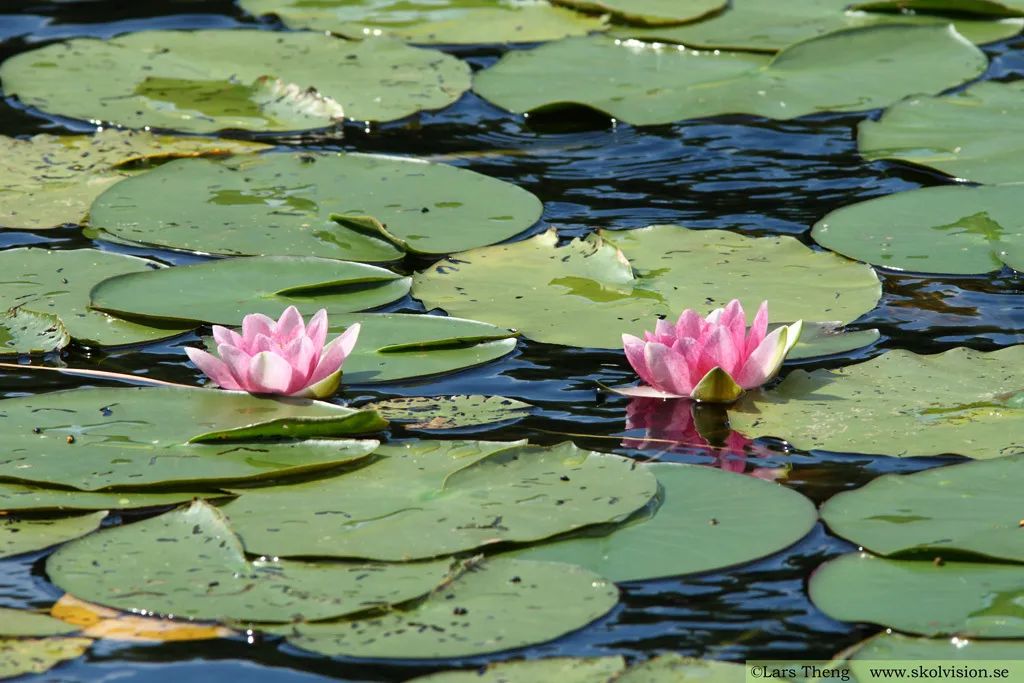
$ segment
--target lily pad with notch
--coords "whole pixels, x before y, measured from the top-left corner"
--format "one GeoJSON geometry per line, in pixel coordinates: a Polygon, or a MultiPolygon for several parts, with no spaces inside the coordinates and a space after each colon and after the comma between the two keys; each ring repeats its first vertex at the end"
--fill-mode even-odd
{"type": "Polygon", "coordinates": [[[696,22],[726,8],[728,4],[727,0],[555,0],[556,4],[568,6],[582,11],[609,14],[618,21],[642,26],[672,25],[696,22]]]}
{"type": "Polygon", "coordinates": [[[0,481],[0,511],[8,512],[17,511],[48,511],[87,510],[115,510],[165,506],[183,503],[199,498],[209,499],[230,497],[231,494],[215,491],[119,491],[115,492],[83,491],[0,481]]]}
{"type": "MultiPolygon", "coordinates": [[[[41,550],[79,537],[92,532],[99,528],[107,514],[106,510],[90,514],[52,519],[40,518],[26,518],[6,517],[0,518],[0,558],[41,550]]],[[[0,635],[53,635],[50,633],[13,633],[0,628],[0,635]]]]}
{"type": "Polygon", "coordinates": [[[23,355],[42,354],[60,350],[70,343],[71,338],[59,317],[55,315],[16,308],[12,308],[5,313],[0,313],[0,356],[9,355],[23,355]]]}
{"type": "Polygon", "coordinates": [[[442,430],[459,429],[519,421],[528,416],[534,407],[527,403],[501,396],[457,395],[437,397],[403,397],[386,399],[362,406],[376,410],[391,423],[403,424],[406,429],[429,430],[442,430]]]}
{"type": "Polygon", "coordinates": [[[0,677],[5,679],[33,673],[40,674],[45,672],[62,662],[76,658],[84,654],[93,643],[93,639],[77,637],[51,637],[49,638],[0,638],[0,677]]]}

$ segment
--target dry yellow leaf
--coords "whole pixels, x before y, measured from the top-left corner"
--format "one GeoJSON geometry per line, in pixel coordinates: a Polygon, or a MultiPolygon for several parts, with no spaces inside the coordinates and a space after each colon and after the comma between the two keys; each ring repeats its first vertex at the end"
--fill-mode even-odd
{"type": "Polygon", "coordinates": [[[64,594],[51,609],[51,616],[84,629],[82,634],[94,638],[133,641],[162,642],[192,640],[202,640],[229,637],[236,634],[230,628],[214,624],[204,624],[133,615],[83,601],[69,594],[64,594]]]}

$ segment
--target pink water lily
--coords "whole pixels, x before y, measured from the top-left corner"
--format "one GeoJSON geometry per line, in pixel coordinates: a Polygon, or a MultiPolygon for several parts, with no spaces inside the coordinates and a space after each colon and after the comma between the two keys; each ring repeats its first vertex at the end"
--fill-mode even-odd
{"type": "Polygon", "coordinates": [[[684,310],[676,323],[658,319],[655,332],[644,332],[644,340],[624,333],[623,342],[627,359],[646,386],[613,389],[616,393],[638,397],[663,398],[689,398],[700,401],[726,403],[735,401],[744,390],[761,386],[777,374],[786,356],[798,340],[802,325],[800,321],[788,326],[781,326],[768,334],[767,301],[761,304],[748,333],[745,314],[739,300],[733,300],[726,307],[715,310],[704,319],[692,309],[684,310]]]}
{"type": "Polygon", "coordinates": [[[312,318],[307,326],[298,310],[290,305],[277,321],[263,314],[251,314],[244,317],[241,334],[225,327],[213,325],[213,336],[217,344],[217,356],[196,348],[186,348],[186,352],[193,363],[223,389],[245,391],[256,394],[272,394],[318,398],[324,398],[336,392],[340,382],[343,362],[351,353],[358,337],[360,325],[355,323],[325,347],[328,326],[326,310],[321,309],[312,318]]]}

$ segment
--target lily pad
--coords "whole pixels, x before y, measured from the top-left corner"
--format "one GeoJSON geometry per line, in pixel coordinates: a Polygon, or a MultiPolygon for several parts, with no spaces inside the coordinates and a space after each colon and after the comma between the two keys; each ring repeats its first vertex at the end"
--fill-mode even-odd
{"type": "Polygon", "coordinates": [[[889,105],[909,95],[937,93],[982,75],[988,65],[986,56],[948,25],[919,26],[890,24],[834,32],[786,47],[773,58],[751,53],[688,50],[681,46],[659,46],[631,40],[617,41],[603,37],[569,38],[530,50],[509,52],[494,66],[474,76],[474,91],[498,106],[514,112],[532,112],[575,104],[589,107],[636,126],[663,124],[685,119],[745,113],[781,120],[827,111],[861,111],[889,105]]]}
{"type": "MultiPolygon", "coordinates": [[[[0,558],[41,550],[82,536],[97,530],[108,512],[101,511],[95,513],[79,516],[54,519],[23,519],[3,517],[0,521],[0,558]]],[[[0,635],[52,635],[49,633],[32,633],[16,634],[0,629],[0,635]]]]}
{"type": "Polygon", "coordinates": [[[730,412],[730,426],[748,437],[773,436],[787,439],[795,448],[881,454],[900,457],[957,454],[980,460],[1024,452],[1024,434],[1017,427],[1024,416],[1019,368],[1024,364],[1024,346],[1015,346],[990,353],[960,347],[937,355],[919,355],[903,350],[892,350],[869,361],[835,370],[793,371],[775,388],[748,393],[730,412]]]}
{"type": "Polygon", "coordinates": [[[415,598],[428,593],[448,576],[450,562],[391,565],[369,564],[316,564],[262,559],[249,562],[238,539],[219,510],[199,500],[184,508],[146,520],[110,529],[62,547],[47,560],[47,573],[55,584],[81,598],[129,611],[143,611],[200,619],[269,622],[286,622],[298,619],[318,620],[346,615],[415,598]]]}
{"type": "Polygon", "coordinates": [[[288,641],[297,647],[328,656],[393,659],[428,659],[462,657],[507,650],[548,641],[580,628],[607,613],[617,602],[618,592],[614,585],[589,571],[570,565],[512,560],[491,559],[470,563],[464,571],[415,606],[394,610],[380,617],[321,624],[303,624],[287,627],[288,641]]]}
{"type": "Polygon", "coordinates": [[[620,655],[607,657],[581,658],[566,657],[498,662],[487,666],[485,670],[447,671],[416,678],[406,683],[536,683],[540,681],[557,681],[561,683],[609,683],[625,670],[625,661],[620,655]]]}
{"type": "Polygon", "coordinates": [[[792,44],[840,30],[892,23],[924,25],[953,24],[957,32],[975,44],[983,44],[1005,39],[1018,34],[1024,25],[1021,19],[1001,19],[958,16],[952,17],[938,15],[848,11],[849,0],[788,0],[784,3],[767,0],[733,0],[727,10],[697,23],[675,26],[647,27],[616,27],[611,35],[627,38],[683,44],[690,48],[777,52],[792,44]]]}
{"type": "Polygon", "coordinates": [[[642,25],[671,25],[698,21],[725,8],[728,4],[727,0],[556,0],[556,4],[560,4],[589,12],[608,13],[620,21],[642,25]]]}
{"type": "Polygon", "coordinates": [[[921,553],[977,555],[992,559],[1024,562],[1024,537],[1021,530],[1020,480],[1024,469],[1024,453],[988,462],[976,462],[934,469],[907,475],[886,475],[872,481],[862,488],[840,494],[827,501],[822,509],[822,516],[833,532],[875,553],[889,556],[921,553]]]}
{"type": "Polygon", "coordinates": [[[178,504],[198,498],[208,498],[229,497],[230,494],[207,491],[162,492],[120,491],[111,493],[91,491],[82,491],[40,487],[35,485],[0,482],[0,511],[17,511],[116,510],[163,506],[178,504]]]}
{"type": "Polygon", "coordinates": [[[529,415],[533,408],[530,404],[501,396],[458,395],[441,397],[416,397],[387,399],[364,406],[375,410],[391,423],[409,423],[403,425],[408,429],[442,430],[462,428],[520,420],[529,415]]]}
{"type": "Polygon", "coordinates": [[[573,35],[582,35],[607,28],[603,18],[584,15],[540,1],[506,0],[499,2],[472,0],[445,0],[438,2],[395,0],[318,0],[312,3],[305,0],[240,0],[241,9],[255,15],[275,15],[288,27],[324,30],[352,38],[384,35],[419,44],[482,44],[550,41],[573,35]]]}
{"type": "Polygon", "coordinates": [[[752,561],[779,551],[804,537],[818,521],[814,505],[801,495],[774,483],[751,477],[698,465],[655,464],[642,467],[656,476],[663,490],[663,500],[657,509],[648,511],[620,527],[605,530],[605,535],[587,531],[569,538],[513,551],[509,557],[567,562],[585,567],[616,582],[641,580],[716,570],[752,561]]]}
{"type": "Polygon", "coordinates": [[[76,658],[84,654],[94,641],[88,638],[54,638],[29,639],[19,638],[0,638],[0,678],[4,679],[27,674],[45,672],[64,661],[76,658]]]}
{"type": "Polygon", "coordinates": [[[878,341],[880,335],[877,329],[842,331],[839,322],[831,323],[803,323],[799,341],[787,356],[787,360],[794,360],[818,357],[845,353],[868,346],[878,341]]]}
{"type": "Polygon", "coordinates": [[[830,617],[842,621],[875,623],[903,632],[930,636],[951,635],[991,638],[1024,638],[1024,567],[1014,565],[958,562],[931,562],[882,559],[865,553],[852,553],[828,562],[812,575],[809,586],[810,597],[817,607],[830,617]]]}
{"type": "Polygon", "coordinates": [[[287,556],[323,556],[398,561],[441,556],[501,542],[532,542],[580,527],[620,521],[648,503],[657,491],[657,481],[651,472],[636,468],[633,460],[579,449],[569,442],[548,448],[529,446],[519,442],[420,441],[379,447],[376,460],[364,468],[327,480],[249,490],[223,508],[251,553],[287,556]]]}
{"type": "Polygon", "coordinates": [[[280,476],[352,463],[374,451],[377,440],[314,440],[294,442],[256,441],[265,438],[342,437],[380,431],[386,424],[374,411],[360,411],[310,400],[258,397],[243,393],[213,390],[149,387],[76,389],[0,401],[0,427],[5,439],[4,459],[0,460],[0,478],[55,484],[83,490],[142,486],[179,482],[194,486],[211,482],[230,482],[280,476]]]}
{"type": "Polygon", "coordinates": [[[414,48],[393,40],[349,41],[318,33],[247,30],[206,30],[198,31],[144,31],[102,40],[83,38],[57,43],[16,55],[0,65],[4,93],[46,113],[137,128],[149,126],[202,134],[227,129],[287,131],[321,128],[337,123],[341,110],[349,118],[372,121],[392,121],[423,110],[439,109],[456,101],[469,86],[469,65],[438,51],[414,48]]]}
{"type": "Polygon", "coordinates": [[[81,223],[92,201],[110,186],[154,164],[180,157],[218,156],[266,149],[267,145],[253,142],[159,136],[146,132],[135,132],[106,129],[91,135],[37,135],[27,140],[0,136],[0,227],[37,230],[81,223]]]}
{"type": "Polygon", "coordinates": [[[738,683],[745,679],[747,667],[742,664],[686,657],[669,652],[632,666],[623,675],[614,679],[614,683],[738,683]]]}
{"type": "Polygon", "coordinates": [[[411,281],[388,270],[370,265],[313,257],[274,256],[221,259],[183,266],[128,274],[104,280],[91,290],[91,308],[112,314],[155,321],[159,324],[184,324],[195,325],[199,322],[238,324],[246,314],[261,313],[277,319],[287,306],[294,306],[306,317],[325,307],[330,316],[383,306],[408,294],[411,281]]]}
{"type": "Polygon", "coordinates": [[[1014,660],[1019,667],[1024,659],[1024,643],[1018,640],[981,640],[924,638],[884,632],[870,638],[858,646],[848,660],[851,667],[855,672],[861,671],[863,666],[872,665],[879,660],[927,662],[966,660],[970,662],[991,661],[1008,662],[1014,660]]]}
{"type": "Polygon", "coordinates": [[[882,289],[872,269],[826,252],[811,250],[790,236],[755,238],[720,230],[689,230],[675,226],[657,226],[636,230],[593,234],[558,248],[554,230],[523,241],[461,253],[414,276],[413,295],[431,307],[517,329],[533,340],[557,344],[601,348],[621,348],[621,335],[651,329],[658,315],[676,317],[684,308],[699,308],[703,314],[738,297],[748,310],[755,310],[764,298],[771,301],[770,317],[775,322],[841,320],[848,323],[874,307],[882,289]],[[528,289],[520,285],[524,280],[532,283],[528,289]]]}
{"type": "Polygon", "coordinates": [[[16,636],[16,637],[61,635],[75,632],[80,630],[75,626],[41,613],[0,607],[0,636],[16,636]]]}
{"type": "Polygon", "coordinates": [[[411,159],[357,154],[301,154],[265,154],[219,160],[195,159],[169,163],[153,171],[114,186],[98,198],[91,208],[90,224],[103,237],[176,249],[228,255],[312,255],[363,261],[389,261],[401,258],[403,252],[439,254],[500,242],[526,230],[540,218],[543,206],[534,195],[512,184],[457,167],[411,159]]]}
{"type": "Polygon", "coordinates": [[[858,146],[862,155],[869,160],[888,159],[904,161],[931,168],[960,179],[989,184],[1024,183],[1024,167],[1019,163],[1024,144],[1024,82],[981,82],[955,94],[937,97],[912,97],[888,109],[878,121],[865,120],[858,125],[858,146]]]}
{"type": "Polygon", "coordinates": [[[70,344],[70,336],[60,319],[55,315],[14,308],[4,313],[0,313],[0,356],[11,355],[40,354],[59,350],[70,344]]]}
{"type": "Polygon", "coordinates": [[[974,14],[989,16],[1024,16],[1024,3],[1020,0],[872,0],[852,6],[857,9],[876,11],[886,11],[901,12],[909,10],[914,11],[957,13],[974,14]]]}
{"type": "Polygon", "coordinates": [[[972,274],[999,270],[1005,265],[1024,272],[1024,190],[1013,186],[988,186],[980,187],[947,186],[913,190],[889,195],[844,207],[830,213],[814,225],[811,235],[821,245],[850,257],[894,269],[933,273],[972,274]]]}
{"type": "Polygon", "coordinates": [[[89,308],[89,290],[97,283],[107,278],[128,273],[146,272],[159,267],[157,263],[140,258],[88,249],[59,251],[31,248],[19,248],[0,251],[0,303],[0,308],[18,308],[26,313],[48,314],[56,316],[70,335],[82,343],[110,346],[152,341],[180,334],[189,328],[179,326],[148,326],[122,320],[89,308]]]}

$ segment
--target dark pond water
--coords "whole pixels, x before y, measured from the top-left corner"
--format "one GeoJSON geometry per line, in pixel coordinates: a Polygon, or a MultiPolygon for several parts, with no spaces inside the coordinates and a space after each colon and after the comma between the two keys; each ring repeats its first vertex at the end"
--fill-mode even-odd
{"type": "MultiPolygon", "coordinates": [[[[639,129],[583,114],[527,123],[468,94],[446,111],[369,129],[349,123],[341,135],[276,141],[294,147],[367,151],[435,157],[522,185],[546,202],[542,227],[553,224],[566,239],[596,229],[628,229],[656,223],[678,223],[697,228],[726,228],[753,234],[787,233],[805,238],[809,225],[833,208],[868,198],[950,181],[927,171],[889,163],[867,163],[857,156],[853,132],[862,115],[820,115],[786,123],[739,116],[639,129]]],[[[681,579],[625,584],[622,604],[606,618],[554,643],[496,657],[618,654],[641,658],[663,650],[735,661],[764,657],[825,658],[875,632],[872,627],[834,622],[816,610],[805,595],[807,578],[816,566],[852,547],[818,527],[807,538],[782,553],[743,567],[681,579]]],[[[632,375],[622,355],[521,342],[516,353],[496,363],[433,380],[370,389],[346,386],[343,401],[383,395],[500,394],[540,405],[539,414],[509,428],[475,432],[472,438],[501,439],[528,438],[538,443],[555,443],[572,434],[578,445],[647,459],[659,454],[620,447],[625,401],[597,401],[594,382],[620,383],[632,375]]],[[[156,645],[104,642],[38,680],[254,681],[399,681],[434,670],[481,664],[485,659],[397,665],[314,658],[277,642],[241,639],[156,645]]],[[[961,345],[987,350],[1021,342],[1024,334],[1024,279],[1009,270],[995,276],[938,277],[882,272],[885,294],[878,308],[854,326],[882,330],[880,342],[849,357],[827,359],[804,367],[830,366],[868,358],[889,347],[931,353],[961,345]]],[[[54,40],[79,36],[109,37],[133,29],[228,28],[255,24],[223,0],[67,0],[63,2],[0,1],[0,59],[54,40]]],[[[796,451],[762,439],[746,455],[746,467],[790,467],[786,483],[817,502],[888,472],[908,472],[953,462],[955,458],[905,459],[796,451]]],[[[147,368],[153,377],[194,384],[200,376],[185,363],[181,347],[197,340],[190,335],[156,345],[107,353],[73,347],[62,357],[66,365],[129,372],[147,368]]],[[[43,553],[0,562],[0,607],[48,607],[60,594],[43,573],[43,553]]],[[[85,238],[77,227],[42,233],[0,231],[0,248],[33,245],[65,250],[89,246],[144,255],[175,264],[190,259],[170,252],[125,249],[85,238]]],[[[24,110],[14,101],[1,101],[0,134],[91,132],[90,127],[24,110]]],[[[88,384],[84,380],[45,373],[0,371],[0,395],[14,396],[88,384]]],[[[992,61],[986,79],[1024,79],[1024,37],[985,47],[992,61]]],[[[717,464],[714,452],[690,448],[659,455],[674,461],[717,464]]],[[[491,64],[505,48],[453,50],[477,68],[491,64]]],[[[390,308],[403,311],[422,311],[420,303],[408,298],[390,308]]]]}

